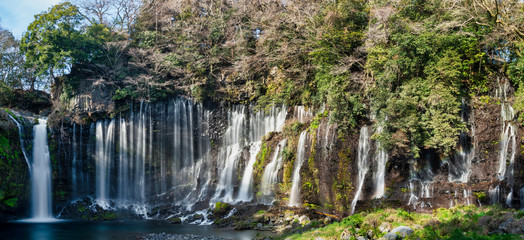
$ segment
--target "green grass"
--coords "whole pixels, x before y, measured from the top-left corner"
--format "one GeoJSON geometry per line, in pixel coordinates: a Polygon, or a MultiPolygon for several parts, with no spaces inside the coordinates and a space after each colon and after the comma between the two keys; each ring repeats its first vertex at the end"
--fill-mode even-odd
{"type": "Polygon", "coordinates": [[[348,217],[339,222],[333,223],[322,228],[312,229],[302,233],[282,236],[282,239],[314,239],[320,237],[327,240],[332,239],[339,239],[342,232],[346,229],[350,232],[352,236],[365,236],[369,231],[373,231],[373,238],[377,239],[385,235],[377,228],[384,222],[390,223],[392,229],[399,226],[408,226],[414,229],[414,234],[407,239],[521,239],[519,235],[501,233],[495,234],[489,234],[488,228],[498,227],[498,225],[492,226],[479,226],[479,220],[482,216],[487,215],[492,219],[497,220],[510,216],[517,220],[524,216],[524,212],[510,209],[504,209],[499,206],[488,206],[484,207],[466,206],[459,206],[451,209],[439,209],[435,210],[431,213],[411,213],[401,209],[380,209],[356,214],[348,217]]]}

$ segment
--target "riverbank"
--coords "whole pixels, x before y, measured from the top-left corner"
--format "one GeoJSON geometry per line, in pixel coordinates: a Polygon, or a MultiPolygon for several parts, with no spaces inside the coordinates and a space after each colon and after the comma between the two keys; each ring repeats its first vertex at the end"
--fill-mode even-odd
{"type": "Polygon", "coordinates": [[[308,230],[301,233],[283,235],[282,239],[296,240],[303,239],[375,239],[400,239],[404,238],[411,239],[524,239],[524,210],[505,209],[495,205],[485,207],[463,206],[447,209],[438,209],[430,213],[420,213],[408,212],[401,209],[379,209],[358,213],[344,219],[321,228],[308,230]]]}

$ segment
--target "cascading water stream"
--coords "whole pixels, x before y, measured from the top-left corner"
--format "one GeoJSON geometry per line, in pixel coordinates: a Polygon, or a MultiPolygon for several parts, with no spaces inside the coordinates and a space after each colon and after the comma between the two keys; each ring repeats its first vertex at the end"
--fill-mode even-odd
{"type": "Polygon", "coordinates": [[[274,187],[278,182],[278,173],[283,163],[283,158],[282,153],[286,145],[287,139],[283,139],[285,140],[280,141],[275,150],[271,161],[266,167],[263,174],[261,182],[261,187],[262,199],[259,201],[263,204],[270,205],[274,202],[274,187]]]}
{"type": "MultiPolygon", "coordinates": [[[[386,151],[382,148],[380,141],[376,141],[376,157],[375,155],[377,170],[375,176],[375,192],[373,197],[376,198],[382,198],[385,193],[385,184],[386,164],[388,159],[388,155],[386,151]]],[[[378,135],[379,134],[383,132],[383,127],[382,126],[378,126],[376,131],[378,135]]]]}
{"type": "Polygon", "coordinates": [[[245,168],[243,176],[240,187],[239,195],[237,200],[240,201],[246,202],[250,201],[253,197],[253,192],[252,187],[253,181],[252,177],[253,173],[253,167],[256,161],[257,154],[259,151],[261,147],[261,143],[260,141],[252,144],[249,151],[250,155],[248,163],[245,168]]]}
{"type": "Polygon", "coordinates": [[[351,214],[353,214],[357,203],[360,198],[362,192],[362,188],[364,184],[365,177],[369,169],[369,165],[370,139],[367,126],[361,127],[358,148],[358,168],[357,191],[351,204],[351,214]]]}
{"type": "Polygon", "coordinates": [[[300,135],[297,147],[297,153],[295,163],[295,167],[293,172],[292,181],[292,186],[288,206],[293,207],[297,207],[301,205],[300,197],[300,190],[301,186],[300,177],[300,172],[303,163],[305,159],[305,155],[307,147],[307,143],[308,133],[305,129],[300,135]]]}
{"type": "Polygon", "coordinates": [[[112,120],[103,122],[101,121],[97,122],[96,129],[96,172],[97,177],[96,182],[97,189],[96,194],[96,199],[99,205],[105,207],[109,206],[109,199],[111,162],[113,154],[114,138],[114,130],[115,122],[113,118],[112,120]],[[105,133],[103,129],[107,129],[105,133]]]}
{"type": "Polygon", "coordinates": [[[313,114],[309,111],[304,108],[304,106],[295,106],[294,111],[294,116],[296,120],[302,123],[304,123],[309,120],[313,118],[313,114]]]}
{"type": "MultiPolygon", "coordinates": [[[[508,83],[501,85],[499,81],[499,89],[497,94],[501,99],[501,112],[502,130],[499,154],[499,168],[497,173],[497,177],[500,182],[506,179],[510,187],[510,192],[506,198],[506,204],[511,207],[512,205],[514,178],[513,180],[514,172],[514,165],[516,153],[517,152],[516,135],[515,127],[512,121],[514,120],[515,116],[512,106],[506,101],[507,97],[506,94],[508,90],[508,83]]],[[[493,191],[497,190],[497,193],[489,191],[490,193],[496,196],[491,197],[498,202],[500,202],[500,188],[498,185],[493,191]]]]}
{"type": "Polygon", "coordinates": [[[20,142],[21,149],[25,160],[28,166],[28,168],[31,174],[31,166],[28,154],[26,151],[25,144],[25,142],[23,138],[23,127],[11,114],[7,114],[10,118],[16,125],[18,129],[20,142]]]}
{"type": "Polygon", "coordinates": [[[228,118],[229,122],[228,127],[223,137],[223,145],[219,150],[218,160],[219,166],[219,181],[215,193],[210,203],[223,202],[250,201],[253,196],[252,185],[253,187],[253,165],[256,160],[256,155],[260,149],[260,142],[263,136],[270,132],[281,131],[285,123],[287,113],[284,107],[272,107],[268,112],[260,111],[255,112],[252,108],[241,106],[235,106],[229,114],[228,118]],[[242,158],[242,153],[247,146],[251,146],[250,153],[250,157],[243,175],[239,193],[236,199],[234,197],[235,175],[239,162],[242,158]]]}
{"type": "Polygon", "coordinates": [[[51,175],[51,168],[50,157],[47,138],[47,120],[42,118],[43,119],[38,119],[38,124],[34,126],[33,131],[34,131],[33,150],[33,161],[31,165],[32,172],[31,175],[31,184],[32,188],[31,197],[31,218],[25,221],[36,222],[44,222],[57,221],[52,215],[51,175]]]}
{"type": "Polygon", "coordinates": [[[230,113],[229,122],[229,127],[224,135],[224,144],[221,148],[218,156],[221,172],[215,195],[212,200],[212,202],[233,202],[234,198],[233,199],[234,188],[233,179],[239,160],[241,157],[243,147],[243,131],[245,128],[246,115],[244,106],[239,108],[230,113]]]}
{"type": "Polygon", "coordinates": [[[469,177],[471,174],[471,165],[475,155],[474,147],[472,143],[475,136],[475,123],[473,118],[474,114],[467,114],[469,113],[467,105],[464,98],[462,99],[461,110],[461,121],[464,123],[470,123],[471,127],[471,139],[466,131],[460,132],[459,139],[458,151],[455,153],[454,158],[450,159],[449,164],[449,171],[448,180],[449,182],[466,183],[469,181],[469,177]]]}

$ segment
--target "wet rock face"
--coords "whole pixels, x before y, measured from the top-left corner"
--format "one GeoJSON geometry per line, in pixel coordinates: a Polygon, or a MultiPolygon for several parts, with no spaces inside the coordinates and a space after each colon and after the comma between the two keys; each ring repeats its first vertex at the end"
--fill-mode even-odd
{"type": "MultiPolygon", "coordinates": [[[[30,179],[28,167],[26,160],[23,155],[20,143],[19,132],[17,126],[11,119],[6,111],[0,109],[0,221],[9,220],[26,217],[29,215],[30,203],[30,179]]],[[[25,127],[21,133],[25,135],[30,135],[32,131],[25,131],[25,127]]],[[[23,119],[17,119],[21,124],[25,123],[23,119]]],[[[27,124],[29,128],[31,127],[31,124],[27,124]]]]}

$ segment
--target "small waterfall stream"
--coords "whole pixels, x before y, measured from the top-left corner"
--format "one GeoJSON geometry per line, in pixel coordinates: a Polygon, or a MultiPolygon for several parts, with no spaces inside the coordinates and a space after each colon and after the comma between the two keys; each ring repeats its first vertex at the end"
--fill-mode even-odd
{"type": "Polygon", "coordinates": [[[304,106],[295,106],[294,109],[294,118],[298,121],[302,123],[304,123],[313,118],[313,113],[307,110],[306,110],[304,106]]]}
{"type": "MultiPolygon", "coordinates": [[[[496,95],[501,99],[501,115],[502,129],[499,154],[499,168],[497,172],[497,177],[499,181],[507,180],[507,183],[510,188],[510,192],[506,198],[506,205],[512,208],[514,178],[513,180],[514,172],[514,164],[517,151],[516,128],[513,122],[515,115],[513,108],[507,101],[507,95],[509,83],[501,84],[499,80],[499,88],[496,95]]],[[[498,203],[502,201],[500,190],[502,189],[498,186],[489,192],[492,196],[493,203],[498,203]]]]}
{"type": "Polygon", "coordinates": [[[274,188],[278,181],[278,173],[283,163],[283,157],[282,153],[286,145],[287,139],[283,139],[285,140],[280,141],[275,150],[271,161],[266,167],[263,174],[260,186],[262,195],[260,202],[263,204],[270,205],[274,202],[274,188]]]}
{"type": "Polygon", "coordinates": [[[239,195],[237,200],[246,202],[250,201],[253,197],[253,192],[252,187],[253,181],[252,177],[253,173],[253,167],[256,161],[257,154],[259,151],[261,147],[261,142],[259,141],[252,143],[252,144],[249,151],[249,159],[248,163],[245,168],[242,179],[240,187],[239,195]]]}
{"type": "Polygon", "coordinates": [[[23,127],[11,114],[7,114],[11,120],[15,123],[18,129],[19,136],[21,149],[25,160],[28,166],[29,171],[31,172],[31,166],[29,156],[26,150],[24,138],[23,140],[23,132],[24,128],[23,127]]]}
{"type": "Polygon", "coordinates": [[[455,154],[454,157],[449,160],[449,169],[448,180],[449,182],[466,183],[468,182],[472,171],[471,166],[472,162],[475,157],[475,152],[473,144],[473,140],[475,136],[475,129],[474,114],[471,110],[471,115],[465,100],[466,99],[462,99],[461,108],[461,122],[470,124],[471,138],[466,131],[461,132],[459,136],[458,150],[455,154]]]}
{"type": "Polygon", "coordinates": [[[362,193],[362,189],[364,184],[365,177],[369,169],[369,165],[370,139],[367,126],[363,126],[360,131],[359,141],[358,146],[358,176],[356,184],[357,186],[357,190],[355,194],[354,198],[351,204],[351,214],[353,214],[355,210],[356,205],[362,193]]]}
{"type": "Polygon", "coordinates": [[[305,154],[307,146],[308,134],[307,129],[300,134],[300,135],[297,147],[297,153],[295,161],[295,166],[292,177],[292,186],[288,206],[293,207],[297,207],[301,205],[300,194],[301,183],[300,178],[300,171],[303,163],[305,159],[305,154]]]}
{"type": "MultiPolygon", "coordinates": [[[[385,192],[385,181],[386,169],[386,165],[388,158],[388,154],[382,147],[379,141],[376,141],[376,154],[375,158],[377,169],[375,175],[375,187],[374,198],[380,198],[384,196],[385,192]]],[[[378,134],[382,133],[383,129],[383,128],[380,124],[377,128],[376,133],[378,134]]]]}

